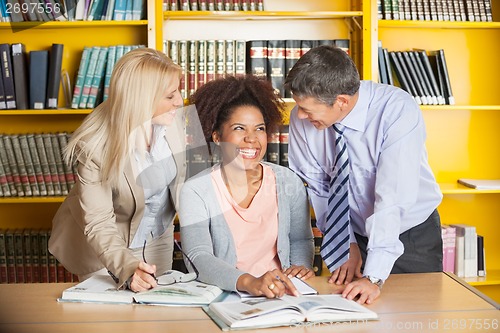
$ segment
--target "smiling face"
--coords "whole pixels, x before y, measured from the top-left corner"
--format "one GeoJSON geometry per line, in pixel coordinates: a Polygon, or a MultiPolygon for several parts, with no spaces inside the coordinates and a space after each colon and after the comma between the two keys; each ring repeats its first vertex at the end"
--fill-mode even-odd
{"type": "Polygon", "coordinates": [[[297,96],[293,96],[298,108],[297,117],[302,120],[307,120],[319,130],[325,129],[342,119],[346,115],[343,115],[340,106],[341,101],[338,99],[334,102],[333,106],[320,102],[316,98],[308,97],[301,98],[297,96]]]}
{"type": "Polygon", "coordinates": [[[169,125],[172,121],[175,116],[175,110],[179,108],[183,105],[183,100],[178,89],[179,85],[179,79],[173,79],[172,82],[162,94],[156,109],[153,115],[152,122],[153,124],[164,125],[169,125]]]}
{"type": "Polygon", "coordinates": [[[262,114],[258,108],[254,106],[239,106],[234,109],[228,120],[221,125],[220,132],[213,132],[212,137],[214,142],[220,142],[222,154],[222,160],[224,164],[235,162],[239,166],[247,170],[258,168],[260,162],[265,155],[267,146],[267,135],[265,123],[262,114]]]}

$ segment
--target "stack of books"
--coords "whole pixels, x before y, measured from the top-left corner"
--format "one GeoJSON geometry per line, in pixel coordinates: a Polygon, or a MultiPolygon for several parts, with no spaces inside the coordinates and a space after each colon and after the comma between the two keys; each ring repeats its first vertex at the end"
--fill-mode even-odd
{"type": "Polygon", "coordinates": [[[491,0],[456,0],[452,1],[446,0],[378,0],[378,18],[386,20],[408,20],[431,21],[460,21],[483,22],[492,22],[491,0]]]}
{"type": "Polygon", "coordinates": [[[36,50],[29,52],[29,58],[26,50],[25,45],[21,43],[9,44],[3,42],[0,46],[0,60],[1,68],[0,89],[0,109],[56,109],[58,105],[59,88],[61,81],[61,72],[63,52],[64,45],[60,44],[52,44],[49,50],[36,50]]]}
{"type": "Polygon", "coordinates": [[[84,47],[73,92],[71,104],[71,108],[78,109],[94,108],[107,98],[112,71],[117,61],[125,54],[135,48],[144,47],[143,45],[115,45],[117,46],[101,47],[97,46],[89,47],[84,47]]]}
{"type": "Polygon", "coordinates": [[[311,48],[322,44],[334,45],[343,49],[349,54],[350,39],[322,40],[254,40],[250,41],[225,39],[227,40],[164,40],[163,45],[163,50],[175,63],[179,64],[183,71],[180,87],[181,96],[186,99],[205,83],[218,78],[251,74],[268,79],[272,84],[279,96],[288,98],[292,95],[284,89],[284,82],[286,75],[301,56],[311,48]]]}
{"type": "Polygon", "coordinates": [[[69,166],[63,161],[62,152],[67,144],[70,134],[63,132],[59,133],[0,135],[0,196],[7,197],[23,197],[56,196],[67,195],[74,184],[76,177],[76,165],[69,166]]]}
{"type": "Polygon", "coordinates": [[[378,49],[379,77],[379,82],[384,84],[397,85],[410,94],[419,105],[455,105],[455,100],[453,94],[444,51],[443,49],[428,51],[420,49],[416,49],[405,51],[390,51],[382,47],[382,43],[379,40],[378,49]]]}

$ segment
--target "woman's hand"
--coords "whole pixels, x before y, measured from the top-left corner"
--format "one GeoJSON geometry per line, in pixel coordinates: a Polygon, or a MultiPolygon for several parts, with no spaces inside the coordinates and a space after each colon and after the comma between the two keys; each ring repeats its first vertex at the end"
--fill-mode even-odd
{"type": "Polygon", "coordinates": [[[240,276],[237,282],[237,289],[241,291],[245,291],[254,296],[264,296],[268,298],[278,298],[283,296],[286,292],[295,296],[299,296],[298,291],[288,277],[284,273],[277,269],[267,272],[260,277],[257,278],[249,274],[244,274],[240,276]]]}
{"type": "Polygon", "coordinates": [[[148,290],[152,288],[157,286],[155,275],[156,271],[156,265],[150,265],[144,262],[140,262],[133,275],[130,280],[129,287],[132,291],[136,292],[148,290]]]}
{"type": "Polygon", "coordinates": [[[290,278],[295,276],[296,277],[302,280],[306,280],[314,276],[315,275],[313,270],[308,268],[304,266],[297,266],[293,265],[282,272],[290,278]]]}

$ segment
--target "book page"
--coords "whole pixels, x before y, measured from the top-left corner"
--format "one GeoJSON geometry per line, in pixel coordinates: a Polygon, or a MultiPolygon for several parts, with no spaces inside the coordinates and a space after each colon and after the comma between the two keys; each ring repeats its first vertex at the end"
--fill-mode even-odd
{"type": "Polygon", "coordinates": [[[147,291],[134,294],[134,300],[139,303],[152,304],[169,304],[173,305],[177,304],[186,305],[204,305],[208,304],[222,294],[222,290],[216,286],[210,285],[196,281],[189,281],[191,282],[177,283],[166,286],[159,286],[147,291]]]}

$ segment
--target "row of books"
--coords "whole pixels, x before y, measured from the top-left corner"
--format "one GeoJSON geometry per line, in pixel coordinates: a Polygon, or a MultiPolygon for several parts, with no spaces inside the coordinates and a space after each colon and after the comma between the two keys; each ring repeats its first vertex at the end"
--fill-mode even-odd
{"type": "Polygon", "coordinates": [[[3,42],[0,46],[0,62],[1,66],[0,85],[0,109],[52,109],[57,108],[61,75],[62,60],[64,44],[52,44],[50,50],[38,50],[29,52],[29,58],[26,50],[25,45],[21,43],[16,43],[11,45],[3,42]]]}
{"type": "Polygon", "coordinates": [[[163,50],[173,61],[181,66],[184,74],[181,79],[180,90],[182,97],[186,99],[205,83],[215,79],[231,75],[243,75],[249,73],[259,76],[265,77],[272,82],[273,86],[282,97],[291,97],[290,93],[285,91],[283,85],[287,73],[301,56],[311,48],[321,44],[330,44],[339,46],[348,52],[350,41],[346,39],[338,39],[334,40],[253,40],[249,41],[239,40],[164,40],[163,50]]]}
{"type": "Polygon", "coordinates": [[[395,84],[394,76],[396,77],[398,85],[412,96],[419,105],[455,105],[455,100],[453,94],[445,56],[444,49],[429,51],[420,49],[416,49],[405,51],[388,51],[379,41],[378,48],[379,82],[392,85],[395,84]]]}
{"type": "Polygon", "coordinates": [[[493,21],[492,17],[491,0],[378,0],[378,18],[386,20],[405,20],[438,21],[459,21],[482,22],[489,22],[493,21]]]}
{"type": "Polygon", "coordinates": [[[42,229],[0,229],[0,284],[9,283],[41,283],[64,282],[78,282],[78,277],[66,270],[48,250],[48,241],[50,237],[50,230],[42,229]]]}
{"type": "Polygon", "coordinates": [[[13,22],[36,21],[40,22],[55,21],[76,21],[114,20],[118,21],[129,20],[139,20],[144,19],[145,9],[145,0],[0,0],[0,20],[3,22],[13,22]]]}
{"type": "Polygon", "coordinates": [[[464,224],[442,224],[441,228],[443,244],[443,271],[453,273],[459,277],[481,277],[486,275],[484,244],[484,240],[483,236],[477,234],[475,226],[464,224]]]}
{"type": "Polygon", "coordinates": [[[108,98],[108,92],[112,71],[117,61],[126,53],[135,48],[144,47],[143,45],[115,45],[117,46],[102,47],[98,46],[88,47],[84,47],[79,67],[71,101],[71,108],[77,109],[93,108],[108,98]]]}
{"type": "Polygon", "coordinates": [[[6,197],[49,196],[56,196],[67,195],[75,181],[76,171],[75,166],[70,167],[62,160],[62,151],[67,144],[69,133],[59,133],[29,134],[10,135],[0,133],[0,196],[6,197]]]}
{"type": "Polygon", "coordinates": [[[163,11],[263,11],[264,7],[263,0],[163,0],[163,11]]]}

